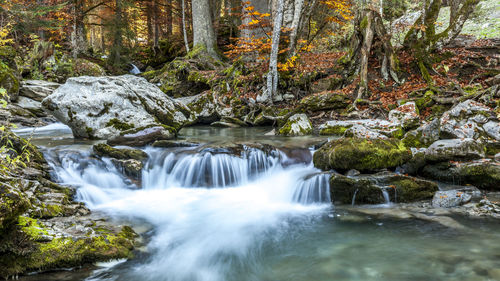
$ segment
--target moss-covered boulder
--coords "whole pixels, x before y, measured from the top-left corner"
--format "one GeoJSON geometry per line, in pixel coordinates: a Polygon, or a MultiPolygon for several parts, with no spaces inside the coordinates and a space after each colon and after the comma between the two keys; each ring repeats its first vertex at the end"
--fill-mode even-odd
{"type": "Polygon", "coordinates": [[[177,132],[175,128],[163,125],[151,125],[148,126],[126,130],[122,132],[118,136],[108,139],[107,143],[114,146],[118,145],[133,146],[137,147],[147,145],[159,140],[169,140],[175,138],[177,132]]]}
{"type": "Polygon", "coordinates": [[[312,134],[312,124],[307,115],[303,114],[295,114],[289,118],[286,122],[279,130],[279,135],[292,136],[301,136],[308,135],[312,134]]]}
{"type": "Polygon", "coordinates": [[[93,146],[93,150],[98,156],[105,157],[113,158],[117,159],[124,160],[132,159],[142,161],[146,160],[149,156],[144,151],[137,149],[121,149],[115,148],[103,143],[101,143],[93,146]]]}
{"type": "Polygon", "coordinates": [[[413,147],[418,148],[427,147],[439,139],[439,126],[440,122],[439,119],[434,119],[434,120],[406,133],[402,140],[404,144],[408,147],[413,147]]]}
{"type": "Polygon", "coordinates": [[[430,146],[429,146],[425,152],[425,157],[427,161],[432,162],[442,162],[450,160],[467,160],[484,158],[485,154],[485,148],[483,144],[475,140],[465,138],[467,139],[452,139],[440,140],[435,142],[430,146]]]}
{"type": "Polygon", "coordinates": [[[421,174],[426,177],[440,181],[454,184],[471,185],[475,186],[481,189],[500,191],[500,163],[493,160],[476,160],[478,161],[460,162],[451,161],[427,165],[422,169],[421,174]]]}
{"type": "Polygon", "coordinates": [[[7,94],[11,101],[16,101],[18,97],[19,92],[20,84],[19,80],[13,69],[11,69],[8,65],[1,61],[0,62],[0,88],[6,89],[7,93],[7,94]]]}
{"type": "Polygon", "coordinates": [[[300,102],[301,107],[308,111],[314,112],[316,111],[345,109],[349,106],[350,102],[349,98],[345,95],[331,92],[325,92],[321,93],[315,94],[304,97],[300,102]]]}
{"type": "Polygon", "coordinates": [[[398,123],[406,130],[412,129],[418,127],[420,122],[419,114],[417,106],[414,102],[408,102],[394,109],[389,112],[389,119],[391,122],[398,123]]]}
{"type": "Polygon", "coordinates": [[[385,177],[381,180],[379,180],[379,184],[383,184],[389,188],[385,190],[387,190],[392,202],[409,203],[424,200],[431,199],[438,190],[438,185],[434,182],[430,181],[407,176],[400,175],[394,175],[385,177]]]}
{"type": "Polygon", "coordinates": [[[191,122],[194,123],[209,124],[218,120],[219,116],[217,109],[217,104],[212,93],[209,91],[204,91],[206,92],[193,96],[180,98],[176,99],[178,101],[188,107],[191,111],[194,116],[194,120],[191,122]]]}
{"type": "Polygon", "coordinates": [[[330,190],[332,201],[343,204],[380,204],[386,202],[383,196],[382,189],[378,186],[376,186],[374,181],[367,178],[352,178],[337,174],[333,174],[330,179],[330,190]]]}
{"type": "Polygon", "coordinates": [[[151,77],[150,81],[153,83],[158,84],[161,90],[168,95],[176,98],[197,95],[211,88],[210,81],[212,81],[214,74],[213,70],[215,70],[222,66],[222,63],[206,53],[203,47],[196,47],[184,57],[178,58],[167,64],[160,70],[155,72],[151,75],[145,74],[151,77]]]}
{"type": "Polygon", "coordinates": [[[375,139],[382,138],[400,138],[403,136],[404,132],[400,124],[380,119],[360,119],[358,120],[333,120],[325,122],[319,127],[321,135],[347,136],[365,138],[371,138],[375,139]]]}
{"type": "Polygon", "coordinates": [[[315,166],[321,169],[326,170],[334,169],[343,171],[353,169],[361,171],[370,171],[388,168],[394,168],[403,164],[411,158],[411,152],[399,140],[391,139],[384,140],[378,139],[371,140],[356,138],[346,138],[331,141],[324,145],[314,154],[313,158],[315,166]]]}
{"type": "Polygon", "coordinates": [[[98,64],[85,59],[79,58],[74,61],[73,69],[75,76],[105,76],[106,74],[105,70],[99,65],[98,64]]]}

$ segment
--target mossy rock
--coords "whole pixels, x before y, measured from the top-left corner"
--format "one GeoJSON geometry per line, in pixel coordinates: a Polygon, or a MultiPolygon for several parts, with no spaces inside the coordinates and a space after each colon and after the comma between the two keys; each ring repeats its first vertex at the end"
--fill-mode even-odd
{"type": "Polygon", "coordinates": [[[354,202],[356,204],[380,204],[385,202],[381,188],[375,185],[373,181],[369,179],[363,179],[351,178],[337,174],[333,174],[330,179],[330,189],[331,197],[333,202],[338,202],[342,204],[350,204],[354,202]]]}
{"type": "Polygon", "coordinates": [[[411,153],[404,145],[401,141],[393,139],[371,139],[371,140],[356,138],[343,138],[345,139],[334,140],[329,142],[316,151],[313,157],[314,166],[324,170],[336,169],[341,170],[346,170],[355,169],[361,171],[370,171],[388,168],[394,168],[403,164],[411,159],[411,153]]]}
{"type": "Polygon", "coordinates": [[[116,158],[114,159],[125,160],[132,159],[142,161],[146,160],[149,156],[144,151],[137,149],[119,149],[115,148],[103,143],[101,143],[93,146],[93,150],[98,156],[103,157],[116,158]]]}
{"type": "Polygon", "coordinates": [[[437,184],[434,182],[401,175],[395,175],[384,180],[384,183],[390,187],[388,190],[391,199],[392,197],[396,202],[401,203],[408,203],[431,199],[434,195],[439,189],[437,184]]]}
{"type": "Polygon", "coordinates": [[[307,115],[303,114],[295,114],[289,118],[286,122],[279,130],[279,135],[292,136],[301,136],[308,135],[312,134],[312,124],[307,115]]]}
{"type": "Polygon", "coordinates": [[[321,93],[308,96],[303,98],[300,102],[300,106],[306,110],[314,112],[317,111],[336,109],[344,109],[348,107],[350,103],[349,98],[345,95],[331,92],[321,93]]]}
{"type": "Polygon", "coordinates": [[[99,65],[93,62],[83,59],[79,58],[74,61],[73,68],[74,74],[77,76],[105,76],[106,74],[105,70],[99,65]]]}
{"type": "Polygon", "coordinates": [[[18,78],[13,69],[11,69],[8,65],[1,61],[0,62],[0,88],[1,88],[5,89],[11,101],[16,101],[18,97],[19,93],[20,83],[18,78]]]}

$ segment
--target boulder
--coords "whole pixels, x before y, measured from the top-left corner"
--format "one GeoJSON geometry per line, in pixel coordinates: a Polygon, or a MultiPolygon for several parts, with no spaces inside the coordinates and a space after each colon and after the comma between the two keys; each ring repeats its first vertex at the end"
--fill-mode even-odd
{"type": "Polygon", "coordinates": [[[5,89],[8,97],[9,97],[10,101],[16,101],[18,97],[20,84],[17,76],[13,70],[7,65],[1,61],[0,62],[0,88],[1,88],[5,89]]]}
{"type": "Polygon", "coordinates": [[[343,204],[349,204],[353,203],[364,204],[377,204],[386,203],[386,198],[392,202],[405,203],[415,202],[432,198],[434,194],[438,189],[437,183],[412,177],[386,172],[371,175],[344,176],[337,174],[332,174],[330,181],[330,185],[331,197],[334,202],[339,202],[343,204]],[[383,196],[385,191],[388,198],[383,196]]]}
{"type": "Polygon", "coordinates": [[[106,157],[113,158],[121,160],[125,160],[132,159],[140,161],[145,161],[148,157],[147,153],[141,150],[137,149],[123,149],[114,148],[109,145],[102,143],[96,145],[94,145],[93,148],[94,153],[101,157],[106,157]]]}
{"type": "Polygon", "coordinates": [[[331,92],[327,92],[325,93],[320,93],[307,96],[303,98],[300,102],[300,106],[304,108],[305,110],[313,112],[326,110],[339,109],[343,109],[349,106],[350,102],[349,98],[345,95],[331,92]]]}
{"type": "Polygon", "coordinates": [[[85,59],[79,58],[78,58],[74,61],[73,68],[73,69],[75,76],[105,76],[106,74],[105,70],[99,65],[98,64],[85,59]]]}
{"type": "Polygon", "coordinates": [[[456,161],[443,162],[435,164],[426,165],[421,171],[421,175],[426,177],[444,182],[463,185],[468,184],[473,185],[481,189],[500,191],[500,163],[493,160],[482,159],[484,160],[480,160],[465,162],[454,162],[456,161]]]}
{"type": "Polygon", "coordinates": [[[19,95],[41,102],[45,98],[53,93],[60,85],[60,84],[53,82],[38,80],[26,80],[21,82],[20,90],[19,95]]]}
{"type": "MultiPolygon", "coordinates": [[[[111,77],[92,77],[86,76],[71,78],[49,96],[43,100],[42,104],[47,111],[54,115],[57,119],[71,128],[75,137],[80,138],[109,139],[125,135],[124,132],[131,129],[140,130],[153,126],[158,127],[165,125],[172,129],[169,134],[169,138],[191,118],[190,110],[182,104],[168,97],[155,86],[149,83],[144,78],[128,75],[111,77]]],[[[162,132],[166,134],[166,130],[156,130],[162,132]]],[[[136,136],[144,136],[143,132],[136,136]]],[[[128,132],[128,135],[137,134],[128,132]]]]}
{"type": "Polygon", "coordinates": [[[176,131],[172,128],[167,126],[153,125],[149,125],[151,126],[141,127],[136,129],[132,129],[121,132],[118,136],[113,137],[107,140],[107,144],[115,146],[119,145],[126,146],[144,146],[152,143],[159,140],[168,140],[172,139],[176,137],[176,131]]]}
{"type": "Polygon", "coordinates": [[[351,169],[355,169],[361,171],[369,171],[390,168],[394,168],[403,164],[411,159],[411,152],[403,145],[401,141],[393,139],[373,139],[373,140],[354,138],[346,138],[331,141],[321,147],[313,156],[314,164],[317,167],[324,170],[337,169],[346,171],[351,169]]]}
{"type": "Polygon", "coordinates": [[[436,208],[446,208],[457,207],[465,204],[470,202],[473,196],[460,190],[448,190],[446,191],[440,191],[436,192],[432,200],[432,206],[436,208]]]}
{"type": "Polygon", "coordinates": [[[22,96],[20,96],[17,101],[16,103],[19,107],[29,111],[33,114],[39,117],[46,117],[47,115],[44,110],[42,106],[41,102],[22,96]]]}
{"type": "Polygon", "coordinates": [[[402,140],[407,147],[413,147],[418,148],[427,147],[439,139],[439,131],[440,119],[434,119],[434,120],[421,126],[414,130],[407,132],[402,140]]]}
{"type": "Polygon", "coordinates": [[[380,119],[362,119],[358,120],[334,120],[326,122],[319,127],[321,135],[329,135],[344,136],[348,130],[350,136],[372,138],[393,138],[391,137],[401,138],[404,133],[400,124],[380,119]]]}
{"type": "Polygon", "coordinates": [[[485,147],[481,143],[476,141],[472,139],[448,139],[444,140],[440,140],[435,142],[430,146],[429,146],[425,152],[425,157],[427,161],[432,162],[442,162],[452,160],[470,160],[484,158],[485,156],[485,147]]]}
{"type": "Polygon", "coordinates": [[[417,108],[415,102],[408,102],[389,112],[389,121],[396,123],[401,124],[403,128],[407,130],[412,129],[419,126],[420,120],[417,108]]]}
{"type": "Polygon", "coordinates": [[[208,91],[194,96],[180,98],[175,99],[186,106],[190,109],[193,114],[195,118],[194,122],[196,123],[209,124],[218,120],[219,116],[217,110],[215,101],[212,93],[208,91]]]}
{"type": "Polygon", "coordinates": [[[303,114],[295,114],[289,118],[286,122],[279,130],[279,135],[294,136],[302,136],[312,134],[312,124],[307,115],[303,114]]]}
{"type": "Polygon", "coordinates": [[[477,140],[486,140],[492,138],[498,140],[500,139],[500,133],[498,128],[500,125],[493,110],[490,108],[482,104],[472,100],[467,100],[457,105],[448,111],[444,113],[440,120],[440,136],[442,139],[467,138],[471,138],[477,140]],[[484,127],[486,124],[486,130],[484,127]]]}

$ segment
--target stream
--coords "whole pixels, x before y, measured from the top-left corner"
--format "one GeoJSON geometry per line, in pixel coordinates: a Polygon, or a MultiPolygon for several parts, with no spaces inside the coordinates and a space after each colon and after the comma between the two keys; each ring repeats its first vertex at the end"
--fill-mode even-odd
{"type": "MultiPolygon", "coordinates": [[[[132,225],[143,237],[143,246],[137,250],[134,259],[99,263],[91,267],[21,277],[20,280],[143,280],[196,281],[361,280],[500,280],[500,225],[495,220],[455,218],[467,228],[461,231],[428,222],[413,220],[378,219],[354,213],[348,209],[333,206],[330,202],[328,175],[313,167],[311,160],[314,145],[321,142],[322,138],[306,137],[289,138],[264,135],[270,128],[221,129],[206,127],[183,128],[180,133],[179,139],[206,144],[189,147],[161,148],[146,147],[144,150],[150,157],[142,172],[141,185],[124,177],[107,158],[97,159],[91,156],[92,145],[96,142],[74,140],[68,128],[58,123],[37,130],[23,129],[16,131],[20,135],[32,138],[34,143],[40,146],[54,171],[53,177],[60,183],[77,187],[76,200],[84,203],[93,211],[107,213],[112,219],[132,225]],[[245,145],[239,155],[227,151],[224,145],[241,142],[273,145],[274,149],[261,149],[245,145]]],[[[392,204],[382,204],[372,208],[391,208],[392,204]]]]}

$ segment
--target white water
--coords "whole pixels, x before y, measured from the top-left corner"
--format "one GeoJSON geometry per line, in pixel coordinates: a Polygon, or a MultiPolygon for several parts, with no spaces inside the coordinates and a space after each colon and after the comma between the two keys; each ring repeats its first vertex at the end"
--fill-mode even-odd
{"type": "Polygon", "coordinates": [[[134,64],[130,64],[132,68],[130,71],[131,74],[136,75],[140,74],[141,72],[139,68],[135,65],[134,64]]]}
{"type": "MultiPolygon", "coordinates": [[[[127,270],[127,280],[192,280],[209,281],[238,280],[235,274],[242,274],[250,279],[259,266],[260,256],[265,248],[288,235],[289,227],[300,228],[300,224],[308,221],[323,212],[330,204],[311,204],[314,203],[330,203],[326,176],[310,165],[300,164],[284,168],[280,163],[286,162],[283,155],[277,152],[268,155],[259,150],[247,149],[238,157],[226,154],[188,151],[181,152],[146,149],[151,158],[143,173],[143,189],[138,189],[121,176],[109,161],[93,160],[85,153],[60,152],[57,160],[52,158],[57,175],[62,182],[79,186],[76,197],[87,204],[91,209],[105,211],[113,216],[139,219],[147,222],[153,226],[153,234],[147,248],[150,257],[127,270]]],[[[94,276],[91,280],[100,280],[94,276]]],[[[120,280],[113,278],[105,280],[120,280]]]]}

